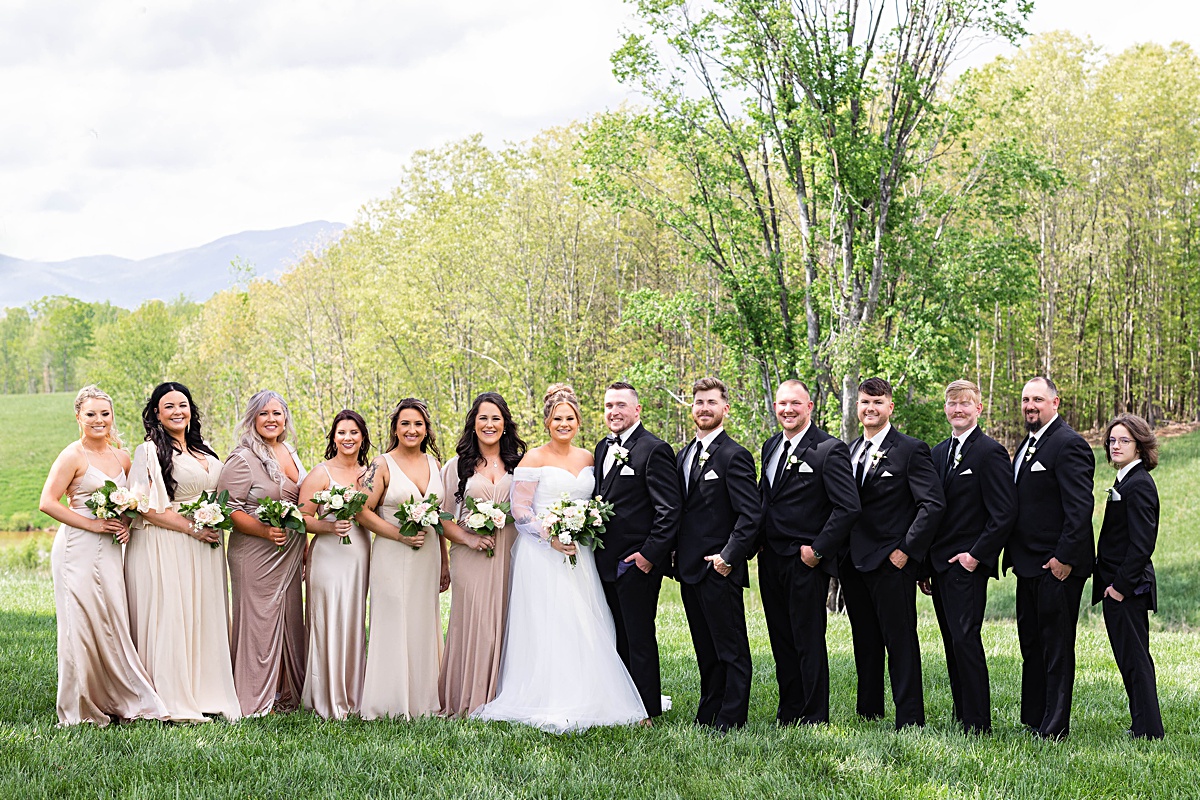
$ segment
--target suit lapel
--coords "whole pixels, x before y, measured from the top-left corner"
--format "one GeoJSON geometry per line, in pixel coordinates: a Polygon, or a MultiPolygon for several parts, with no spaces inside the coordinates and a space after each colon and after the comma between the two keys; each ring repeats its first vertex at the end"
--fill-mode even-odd
{"type": "Polygon", "coordinates": [[[1035,451],[1032,457],[1025,458],[1020,466],[1017,481],[1018,482],[1030,471],[1038,453],[1044,449],[1046,443],[1053,434],[1063,423],[1062,416],[1056,418],[1038,438],[1034,447],[1035,451]]]}
{"type": "MultiPolygon", "coordinates": [[[[613,467],[604,474],[600,488],[600,494],[606,497],[608,496],[612,483],[616,475],[620,473],[622,466],[614,458],[613,467]]],[[[631,434],[623,446],[631,454],[626,463],[632,460],[632,450],[638,440],[644,431],[644,426],[639,425],[637,429],[631,434]]],[[[607,444],[605,441],[605,456],[607,455],[607,444]]]]}
{"type": "Polygon", "coordinates": [[[975,428],[962,444],[959,450],[959,458],[957,463],[952,463],[947,471],[947,474],[944,486],[948,486],[951,479],[957,475],[962,464],[967,463],[968,454],[975,443],[982,434],[980,429],[977,425],[975,428]]]}
{"type": "Polygon", "coordinates": [[[785,466],[784,470],[776,484],[771,488],[772,498],[779,492],[781,487],[788,481],[793,473],[798,471],[798,465],[803,459],[803,457],[807,452],[812,447],[816,437],[816,429],[810,425],[809,429],[797,443],[790,456],[795,458],[797,466],[794,468],[789,468],[785,466]]]}
{"type": "Polygon", "coordinates": [[[893,427],[891,427],[881,445],[874,453],[879,457],[873,458],[872,463],[868,467],[864,484],[872,483],[881,472],[887,470],[882,465],[898,439],[898,431],[893,427]]]}
{"type": "MultiPolygon", "coordinates": [[[[723,431],[709,443],[706,449],[709,457],[707,461],[699,469],[695,482],[688,487],[688,496],[689,500],[698,493],[698,489],[700,485],[704,480],[704,476],[712,469],[709,465],[712,461],[714,454],[724,441],[728,438],[724,431],[723,431]]],[[[704,449],[698,450],[695,457],[699,458],[704,449]]]]}
{"type": "Polygon", "coordinates": [[[778,449],[779,443],[783,436],[783,432],[778,432],[767,440],[762,449],[762,473],[760,477],[760,490],[773,496],[774,492],[774,487],[770,484],[768,469],[772,454],[778,449]]]}

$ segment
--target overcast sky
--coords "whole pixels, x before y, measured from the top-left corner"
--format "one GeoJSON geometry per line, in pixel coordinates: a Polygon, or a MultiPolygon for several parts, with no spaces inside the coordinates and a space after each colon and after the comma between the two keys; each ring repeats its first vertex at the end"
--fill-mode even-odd
{"type": "MultiPolygon", "coordinates": [[[[141,0],[5,0],[0,5],[0,254],[50,261],[104,253],[139,258],[202,244],[242,230],[278,228],[318,219],[353,223],[359,206],[390,191],[410,153],[482,131],[491,145],[528,138],[539,130],[616,106],[629,95],[612,77],[608,60],[631,8],[620,0],[339,0],[227,0],[188,3],[141,0]]],[[[1040,0],[1028,27],[1035,32],[1061,28],[1087,35],[1113,52],[1140,41],[1200,40],[1200,4],[1170,0],[1040,0]]],[[[990,58],[1001,50],[995,47],[977,51],[974,60],[990,58]]]]}

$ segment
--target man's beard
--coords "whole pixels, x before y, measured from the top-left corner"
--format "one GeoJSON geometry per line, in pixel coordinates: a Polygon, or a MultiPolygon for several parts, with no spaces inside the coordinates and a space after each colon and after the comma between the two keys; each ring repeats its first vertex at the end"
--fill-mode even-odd
{"type": "Polygon", "coordinates": [[[706,431],[710,431],[715,429],[720,426],[723,421],[724,420],[718,419],[714,416],[700,419],[693,418],[698,429],[706,431]]]}
{"type": "Polygon", "coordinates": [[[1028,433],[1032,434],[1039,430],[1043,425],[1039,418],[1033,421],[1026,421],[1025,426],[1028,433]]]}

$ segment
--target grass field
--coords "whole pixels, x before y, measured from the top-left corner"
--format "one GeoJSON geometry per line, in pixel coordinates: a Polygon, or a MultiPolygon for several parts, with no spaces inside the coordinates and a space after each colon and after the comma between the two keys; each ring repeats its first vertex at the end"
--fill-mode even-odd
{"type": "MultiPolygon", "coordinates": [[[[771,654],[757,592],[747,593],[747,611],[755,666],[749,726],[721,738],[692,725],[699,679],[676,586],[666,582],[659,615],[664,687],[676,705],[654,729],[601,729],[560,737],[521,727],[443,720],[326,723],[306,713],[192,727],[140,723],[101,730],[55,728],[55,624],[46,535],[0,545],[0,796],[227,797],[380,796],[503,798],[537,797],[1162,798],[1200,798],[1200,554],[1200,498],[1190,488],[1200,470],[1200,434],[1164,442],[1162,465],[1156,473],[1163,501],[1162,531],[1156,556],[1162,612],[1152,619],[1152,644],[1167,735],[1163,742],[1132,742],[1123,733],[1129,722],[1126,700],[1099,614],[1086,607],[1081,617],[1072,737],[1061,744],[1036,740],[1021,732],[1018,718],[1020,659],[1012,613],[1014,581],[993,584],[985,635],[992,677],[995,733],[985,738],[965,738],[953,725],[944,660],[931,607],[924,597],[919,602],[928,727],[895,734],[889,721],[862,721],[854,715],[854,668],[846,617],[830,617],[833,724],[825,727],[779,729],[772,724],[776,697],[771,654]]],[[[1110,469],[1098,471],[1097,497],[1113,478],[1110,469]]]]}
{"type": "Polygon", "coordinates": [[[73,411],[74,394],[57,393],[36,395],[0,395],[0,488],[0,530],[31,526],[44,528],[56,523],[38,511],[38,500],[49,467],[61,449],[79,435],[73,411]]]}

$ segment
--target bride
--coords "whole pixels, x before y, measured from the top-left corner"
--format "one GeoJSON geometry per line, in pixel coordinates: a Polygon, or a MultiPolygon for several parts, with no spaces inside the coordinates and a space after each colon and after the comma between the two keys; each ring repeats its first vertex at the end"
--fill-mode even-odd
{"type": "Polygon", "coordinates": [[[597,726],[633,724],[648,718],[640,696],[616,649],[615,626],[604,596],[591,549],[546,539],[539,515],[565,493],[575,500],[590,497],[594,485],[592,453],[572,445],[581,417],[578,401],[569,385],[553,384],[544,397],[545,422],[550,434],[550,442],[527,453],[513,473],[512,510],[520,534],[512,550],[511,586],[497,697],[471,714],[478,719],[515,721],[559,733],[597,726]],[[578,556],[575,568],[567,562],[570,555],[578,556]]]}

